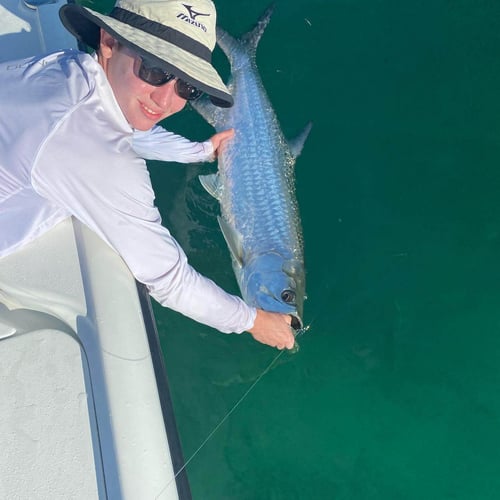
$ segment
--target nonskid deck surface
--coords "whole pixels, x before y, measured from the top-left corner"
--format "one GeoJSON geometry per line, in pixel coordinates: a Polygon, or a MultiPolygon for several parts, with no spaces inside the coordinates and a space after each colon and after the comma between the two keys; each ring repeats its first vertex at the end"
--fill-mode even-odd
{"type": "Polygon", "coordinates": [[[38,2],[34,0],[31,3],[23,0],[0,0],[0,62],[14,60],[66,48],[77,48],[77,43],[68,31],[63,28],[59,20],[58,11],[64,2],[60,0],[53,2],[38,2]],[[34,6],[38,3],[38,7],[34,6]]]}
{"type": "Polygon", "coordinates": [[[46,488],[52,498],[163,498],[179,498],[174,473],[169,440],[142,310],[136,284],[120,257],[93,233],[73,219],[67,219],[45,235],[14,254],[0,260],[0,391],[3,417],[0,421],[2,444],[0,498],[31,498],[32,491],[46,488]],[[72,494],[73,484],[82,484],[84,489],[72,494]]]}

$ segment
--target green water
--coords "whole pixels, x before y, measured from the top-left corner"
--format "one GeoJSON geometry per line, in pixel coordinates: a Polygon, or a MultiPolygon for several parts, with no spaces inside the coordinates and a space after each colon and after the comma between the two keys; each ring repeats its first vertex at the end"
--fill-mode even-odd
{"type": "MultiPolygon", "coordinates": [[[[155,311],[163,349],[194,500],[328,499],[343,500],[500,499],[500,202],[500,98],[500,2],[492,0],[294,0],[279,2],[256,55],[263,80],[288,138],[295,136],[310,119],[314,127],[297,164],[297,189],[304,227],[308,298],[304,316],[311,329],[301,338],[299,354],[283,354],[266,376],[258,378],[278,353],[243,336],[225,336],[157,306],[155,311]],[[198,453],[194,453],[257,379],[257,383],[198,453]]],[[[229,291],[238,293],[227,251],[215,221],[216,204],[198,184],[197,174],[210,172],[213,166],[154,165],[150,169],[164,221],[188,253],[192,264],[229,291]]],[[[217,0],[220,25],[237,36],[251,27],[268,3],[262,0],[242,1],[217,0]]],[[[212,131],[193,111],[186,110],[165,125],[195,139],[205,139],[212,131]]],[[[228,69],[220,52],[216,59],[224,72],[228,69]]]]}

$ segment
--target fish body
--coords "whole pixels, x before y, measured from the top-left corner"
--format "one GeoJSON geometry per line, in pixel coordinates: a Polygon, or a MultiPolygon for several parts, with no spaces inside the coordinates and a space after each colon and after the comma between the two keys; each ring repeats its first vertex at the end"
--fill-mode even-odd
{"type": "Polygon", "coordinates": [[[233,267],[243,298],[248,304],[265,310],[290,314],[294,328],[301,328],[305,293],[305,276],[302,232],[298,206],[295,194],[294,165],[311,127],[310,123],[295,141],[289,143],[285,138],[261,80],[255,61],[256,48],[272,13],[271,7],[263,14],[254,29],[238,40],[221,29],[217,29],[217,42],[228,58],[231,66],[231,74],[227,85],[235,101],[232,108],[215,107],[206,99],[195,101],[193,107],[218,131],[235,128],[235,135],[219,153],[217,173],[199,177],[207,191],[219,201],[221,212],[218,221],[231,253],[233,267]]]}

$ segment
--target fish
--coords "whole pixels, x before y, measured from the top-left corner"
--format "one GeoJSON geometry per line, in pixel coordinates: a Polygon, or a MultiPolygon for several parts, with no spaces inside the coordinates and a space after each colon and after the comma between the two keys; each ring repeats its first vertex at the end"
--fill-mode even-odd
{"type": "Polygon", "coordinates": [[[234,104],[231,108],[216,107],[205,97],[190,104],[217,131],[233,128],[236,134],[218,153],[217,172],[199,176],[202,186],[219,202],[220,210],[217,220],[230,252],[233,270],[243,299],[247,304],[261,309],[291,315],[291,326],[296,330],[303,328],[303,309],[305,297],[305,271],[303,234],[295,186],[295,163],[302,150],[312,126],[310,121],[294,140],[286,140],[259,73],[256,62],[256,49],[275,7],[269,6],[252,29],[239,39],[217,26],[217,43],[229,60],[230,70],[227,86],[233,96],[234,104]]]}

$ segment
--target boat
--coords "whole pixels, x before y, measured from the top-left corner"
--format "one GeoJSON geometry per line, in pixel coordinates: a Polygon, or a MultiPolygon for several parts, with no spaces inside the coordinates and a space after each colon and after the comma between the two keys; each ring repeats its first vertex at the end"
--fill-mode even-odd
{"type": "MultiPolygon", "coordinates": [[[[119,255],[90,230],[74,218],[68,218],[41,237],[0,260],[0,435],[1,451],[0,498],[103,499],[190,499],[191,495],[157,330],[147,289],[135,280],[119,255]]],[[[58,15],[62,0],[0,0],[0,61],[9,61],[65,48],[77,48],[77,41],[63,28],[58,15]]]]}

